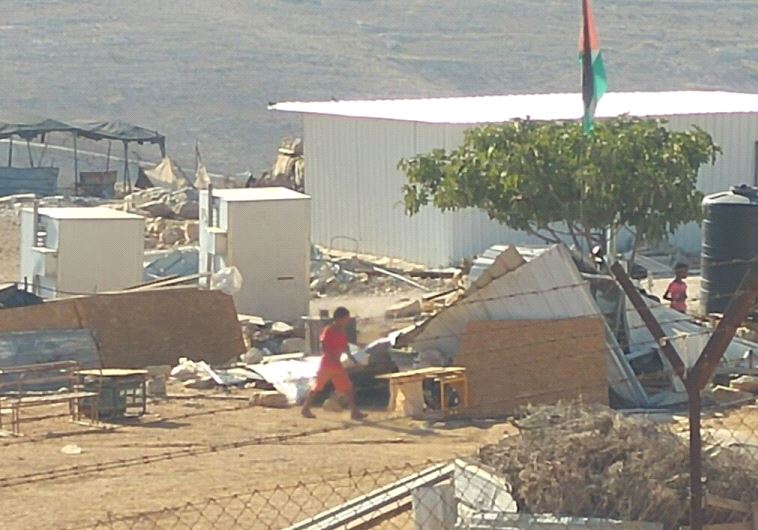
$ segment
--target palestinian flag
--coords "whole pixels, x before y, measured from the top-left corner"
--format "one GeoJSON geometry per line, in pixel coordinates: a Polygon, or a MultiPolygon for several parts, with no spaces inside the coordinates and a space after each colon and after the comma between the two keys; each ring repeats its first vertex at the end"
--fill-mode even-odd
{"type": "Polygon", "coordinates": [[[579,48],[580,59],[582,66],[582,91],[584,107],[583,128],[585,133],[591,132],[594,126],[593,121],[596,105],[607,89],[607,81],[596,29],[590,3],[590,0],[582,0],[583,18],[583,23],[580,35],[579,48]]]}

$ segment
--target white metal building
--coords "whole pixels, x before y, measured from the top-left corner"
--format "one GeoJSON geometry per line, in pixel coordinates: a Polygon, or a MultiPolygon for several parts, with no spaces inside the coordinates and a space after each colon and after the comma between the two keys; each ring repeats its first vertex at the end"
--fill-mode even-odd
{"type": "Polygon", "coordinates": [[[63,208],[39,208],[36,217],[34,209],[24,209],[21,213],[21,261],[20,280],[28,285],[30,290],[47,299],[74,294],[88,294],[122,289],[140,284],[143,280],[144,234],[144,217],[104,207],[85,208],[77,207],[63,208]]]}
{"type": "MultiPolygon", "coordinates": [[[[481,211],[440,212],[429,206],[411,219],[404,214],[401,189],[406,179],[397,166],[401,159],[438,148],[453,149],[462,145],[464,130],[480,124],[505,122],[526,117],[541,120],[579,120],[583,114],[580,94],[523,95],[405,100],[302,102],[277,103],[271,106],[273,110],[302,113],[304,121],[306,176],[306,191],[312,198],[312,242],[336,248],[399,258],[433,266],[446,265],[479,253],[494,244],[529,244],[537,241],[490,220],[481,211]]],[[[758,184],[758,95],[721,92],[634,92],[605,94],[597,109],[597,118],[624,115],[666,118],[673,129],[684,129],[697,125],[710,133],[724,151],[716,166],[703,168],[699,186],[705,194],[722,190],[736,184],[758,184]]],[[[699,227],[689,225],[675,234],[674,243],[687,250],[699,250],[699,227]]]]}
{"type": "Polygon", "coordinates": [[[240,272],[243,280],[241,291],[234,295],[236,308],[240,313],[256,315],[268,319],[295,322],[308,314],[309,303],[310,217],[310,197],[282,187],[236,189],[213,189],[213,209],[209,212],[208,191],[202,191],[200,197],[199,272],[216,272],[225,267],[235,266],[240,272]]]}

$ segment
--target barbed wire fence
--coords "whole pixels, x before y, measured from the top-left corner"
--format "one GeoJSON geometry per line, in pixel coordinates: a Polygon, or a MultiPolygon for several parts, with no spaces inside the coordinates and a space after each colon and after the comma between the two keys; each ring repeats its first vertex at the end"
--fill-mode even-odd
{"type": "MultiPolygon", "coordinates": [[[[703,440],[689,438],[690,422],[685,408],[666,411],[663,424],[639,415],[633,417],[581,402],[533,409],[513,420],[513,431],[499,443],[481,449],[479,453],[441,461],[408,462],[398,466],[348,471],[317,479],[211,497],[154,510],[128,514],[112,514],[71,528],[151,529],[156,528],[291,528],[408,528],[433,530],[437,528],[484,529],[553,527],[557,522],[568,528],[591,526],[606,528],[707,528],[758,528],[758,412],[754,394],[758,392],[758,370],[740,368],[741,380],[720,390],[727,404],[697,403],[697,432],[703,440]],[[691,490],[692,473],[702,474],[701,492],[691,490]],[[692,444],[703,457],[699,464],[691,459],[692,444]],[[734,408],[727,403],[748,404],[734,408]]],[[[340,426],[248,438],[132,458],[78,465],[0,477],[0,490],[40,482],[72,479],[106,471],[193,456],[210,455],[253,445],[278,443],[344,429],[340,426]]],[[[715,334],[710,329],[647,340],[644,344],[659,348],[662,342],[715,334]]],[[[495,301],[545,294],[533,291],[485,299],[495,301]]],[[[531,345],[559,345],[558,339],[545,339],[531,345]]],[[[753,288],[740,288],[734,298],[753,293],[753,288]]],[[[460,333],[449,333],[434,337],[440,339],[460,338],[460,333]]],[[[669,325],[692,320],[684,316],[663,323],[669,325]]],[[[567,338],[575,341],[589,336],[578,334],[567,338]]],[[[556,287],[565,290],[586,284],[556,287]]],[[[537,398],[544,389],[536,389],[532,398],[537,398]]]]}

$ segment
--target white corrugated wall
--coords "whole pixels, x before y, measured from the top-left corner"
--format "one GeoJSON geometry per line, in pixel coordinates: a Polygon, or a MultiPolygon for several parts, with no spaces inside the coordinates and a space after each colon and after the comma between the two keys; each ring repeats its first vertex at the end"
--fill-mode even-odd
{"type": "MultiPolygon", "coordinates": [[[[758,142],[758,114],[717,114],[669,117],[669,126],[674,130],[684,130],[696,125],[710,134],[723,151],[714,166],[704,166],[701,171],[699,181],[699,188],[705,195],[727,190],[732,186],[743,184],[758,185],[756,178],[756,142],[758,142]]],[[[692,223],[679,229],[671,238],[672,243],[687,252],[699,253],[701,243],[701,234],[699,225],[692,223]]]]}
{"type": "Polygon", "coordinates": [[[312,242],[334,248],[392,257],[434,266],[448,264],[452,258],[451,250],[452,232],[450,215],[444,215],[432,208],[426,208],[414,217],[406,217],[402,201],[402,187],[406,179],[396,166],[402,158],[440,146],[443,141],[441,129],[421,124],[418,132],[416,123],[307,115],[304,119],[306,174],[306,191],[312,198],[312,242]]]}
{"type": "MultiPolygon", "coordinates": [[[[399,159],[438,148],[453,149],[461,144],[467,125],[449,125],[312,115],[305,115],[306,192],[313,197],[313,241],[323,245],[408,260],[431,266],[446,265],[477,254],[496,243],[531,244],[538,240],[489,220],[484,213],[473,210],[442,214],[428,206],[411,219],[403,211],[401,190],[405,180],[397,165],[399,159]]],[[[724,152],[715,166],[703,168],[700,181],[701,190],[705,193],[719,191],[741,183],[755,184],[756,146],[758,139],[758,114],[719,114],[670,118],[672,129],[681,129],[696,125],[710,133],[724,152]]],[[[692,225],[679,230],[673,239],[674,243],[689,251],[698,251],[700,243],[699,227],[692,225]]]]}

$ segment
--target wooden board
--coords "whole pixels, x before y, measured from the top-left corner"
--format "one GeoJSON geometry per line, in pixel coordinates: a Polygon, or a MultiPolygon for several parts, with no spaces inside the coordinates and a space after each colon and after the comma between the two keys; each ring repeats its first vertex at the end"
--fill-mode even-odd
{"type": "Polygon", "coordinates": [[[142,368],[152,365],[175,365],[181,356],[197,361],[204,360],[212,364],[222,363],[244,352],[245,348],[232,297],[217,291],[200,290],[192,288],[171,288],[146,291],[114,293],[57,300],[23,308],[2,310],[0,321],[0,332],[73,329],[91,329],[95,336],[104,368],[142,368]]]}
{"type": "Polygon", "coordinates": [[[511,415],[527,404],[552,404],[562,400],[582,400],[588,403],[608,404],[607,349],[603,322],[594,316],[561,320],[531,321],[477,321],[469,323],[455,361],[457,365],[465,367],[469,384],[469,415],[476,417],[486,417],[511,415]]]}
{"type": "Polygon", "coordinates": [[[459,374],[466,371],[464,367],[430,367],[419,369],[385,374],[377,375],[376,379],[385,379],[390,380],[394,379],[417,378],[424,379],[422,378],[448,375],[459,374]]]}

